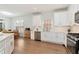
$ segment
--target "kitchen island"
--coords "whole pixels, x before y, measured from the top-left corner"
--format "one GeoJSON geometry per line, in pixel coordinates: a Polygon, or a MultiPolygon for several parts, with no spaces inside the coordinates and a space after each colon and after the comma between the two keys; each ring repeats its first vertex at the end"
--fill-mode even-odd
{"type": "Polygon", "coordinates": [[[14,34],[12,33],[0,33],[0,54],[11,54],[14,48],[14,34]]]}

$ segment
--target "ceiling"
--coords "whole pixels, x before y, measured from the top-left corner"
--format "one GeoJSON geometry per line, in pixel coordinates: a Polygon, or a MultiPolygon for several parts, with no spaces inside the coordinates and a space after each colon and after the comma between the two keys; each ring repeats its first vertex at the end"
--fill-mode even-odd
{"type": "Polygon", "coordinates": [[[12,16],[8,15],[5,15],[9,17],[10,17],[22,15],[29,13],[39,12],[43,12],[52,11],[56,9],[63,8],[67,7],[69,5],[65,4],[0,4],[0,12],[3,11],[9,12],[14,14],[12,16]]]}

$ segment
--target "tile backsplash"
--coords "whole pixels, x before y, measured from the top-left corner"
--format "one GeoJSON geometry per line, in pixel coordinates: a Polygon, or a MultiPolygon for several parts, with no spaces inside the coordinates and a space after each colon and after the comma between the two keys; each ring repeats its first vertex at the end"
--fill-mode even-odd
{"type": "Polygon", "coordinates": [[[56,32],[62,32],[67,33],[69,28],[68,26],[65,26],[61,27],[55,27],[54,30],[56,32]]]}
{"type": "Polygon", "coordinates": [[[71,28],[71,32],[74,33],[79,33],[79,25],[73,25],[71,28]]]}

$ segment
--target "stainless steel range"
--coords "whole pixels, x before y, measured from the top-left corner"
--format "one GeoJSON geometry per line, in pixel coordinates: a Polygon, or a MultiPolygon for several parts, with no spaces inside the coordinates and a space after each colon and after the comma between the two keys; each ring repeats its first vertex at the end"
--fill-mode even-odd
{"type": "Polygon", "coordinates": [[[68,33],[67,38],[67,50],[68,48],[67,52],[70,53],[74,54],[78,54],[79,46],[79,33],[68,33]]]}

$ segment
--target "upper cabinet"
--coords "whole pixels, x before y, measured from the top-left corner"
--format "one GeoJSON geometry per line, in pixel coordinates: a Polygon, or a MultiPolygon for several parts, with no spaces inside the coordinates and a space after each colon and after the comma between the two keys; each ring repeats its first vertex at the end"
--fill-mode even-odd
{"type": "Polygon", "coordinates": [[[67,15],[69,15],[68,12],[69,11],[56,11],[58,12],[54,12],[54,25],[57,26],[69,26],[70,24],[69,16],[67,15]]]}
{"type": "Polygon", "coordinates": [[[69,6],[69,13],[70,17],[69,17],[72,21],[72,25],[75,24],[75,12],[76,14],[79,10],[79,4],[73,4],[69,6]]]}

